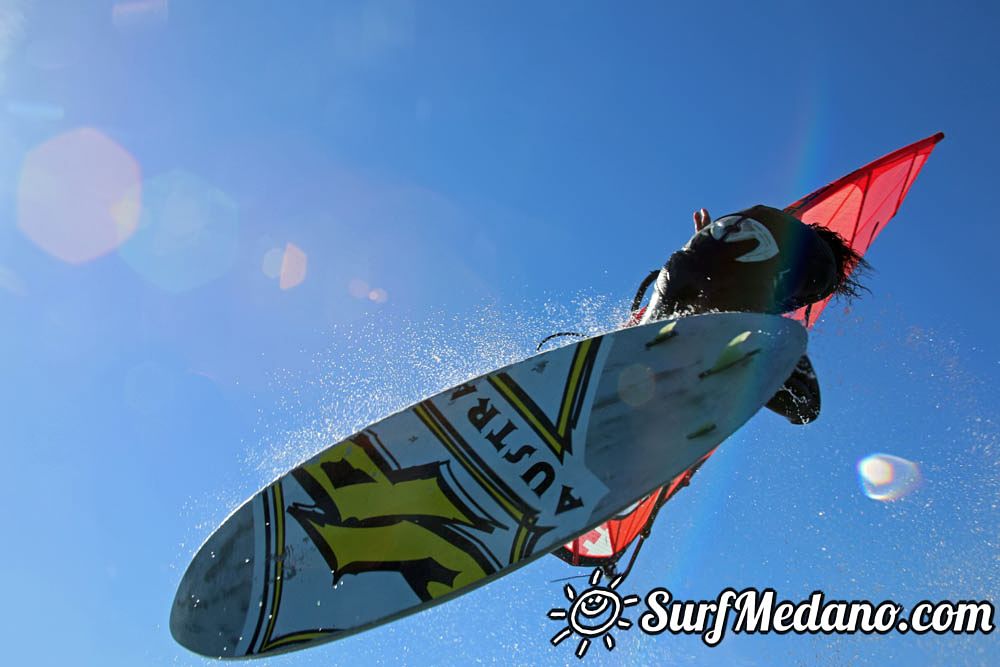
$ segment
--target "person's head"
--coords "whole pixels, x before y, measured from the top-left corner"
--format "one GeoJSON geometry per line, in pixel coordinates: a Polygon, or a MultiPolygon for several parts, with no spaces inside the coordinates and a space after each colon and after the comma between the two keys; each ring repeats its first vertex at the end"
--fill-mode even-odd
{"type": "Polygon", "coordinates": [[[837,271],[834,289],[831,294],[849,299],[860,296],[860,292],[868,290],[860,281],[867,272],[871,270],[871,265],[847,243],[845,239],[835,232],[820,225],[814,224],[809,226],[821,237],[833,254],[837,271]]]}
{"type": "Polygon", "coordinates": [[[769,206],[758,205],[736,214],[761,223],[773,237],[781,253],[774,258],[782,263],[775,280],[775,304],[785,313],[836,295],[851,298],[856,297],[864,288],[858,279],[871,267],[838,233],[817,224],[806,224],[791,214],[769,206]]]}
{"type": "Polygon", "coordinates": [[[857,280],[858,270],[868,268],[867,263],[836,233],[815,225],[808,225],[780,209],[760,205],[704,223],[685,247],[686,252],[678,253],[671,261],[671,279],[679,278],[674,294],[679,306],[696,309],[740,310],[776,313],[790,312],[835,294],[853,297],[863,288],[857,280]]]}

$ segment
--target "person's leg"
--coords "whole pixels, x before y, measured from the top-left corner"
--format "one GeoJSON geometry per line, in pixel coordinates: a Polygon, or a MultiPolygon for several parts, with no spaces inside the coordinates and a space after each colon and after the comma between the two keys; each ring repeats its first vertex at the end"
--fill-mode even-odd
{"type": "Polygon", "coordinates": [[[821,405],[819,384],[816,374],[808,357],[803,355],[781,389],[771,398],[766,407],[789,420],[792,424],[805,424],[816,420],[819,416],[821,405]]]}

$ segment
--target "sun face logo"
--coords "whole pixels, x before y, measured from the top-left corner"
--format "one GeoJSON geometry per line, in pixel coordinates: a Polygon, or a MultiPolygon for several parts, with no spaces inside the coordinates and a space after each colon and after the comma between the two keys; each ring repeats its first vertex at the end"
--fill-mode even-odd
{"type": "Polygon", "coordinates": [[[622,576],[617,577],[606,587],[600,585],[602,570],[596,567],[589,580],[591,587],[578,594],[572,586],[568,584],[564,587],[564,594],[571,604],[569,609],[553,608],[546,615],[553,620],[566,620],[568,624],[550,639],[552,646],[557,645],[575,633],[581,637],[575,653],[578,659],[583,659],[593,638],[602,637],[607,650],[611,651],[615,646],[615,640],[610,631],[615,628],[626,630],[633,625],[629,619],[621,617],[626,608],[638,604],[641,599],[636,595],[622,597],[615,589],[624,581],[622,576]]]}

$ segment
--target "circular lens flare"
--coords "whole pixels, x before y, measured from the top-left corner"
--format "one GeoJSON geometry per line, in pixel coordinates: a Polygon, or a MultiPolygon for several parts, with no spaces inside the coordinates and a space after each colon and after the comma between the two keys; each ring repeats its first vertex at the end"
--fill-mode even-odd
{"type": "Polygon", "coordinates": [[[655,392],[655,380],[651,371],[646,365],[636,363],[624,368],[618,377],[618,394],[625,403],[634,408],[642,406],[652,398],[655,392]]]}
{"type": "Polygon", "coordinates": [[[920,483],[921,475],[917,463],[896,456],[878,453],[870,455],[858,462],[857,467],[861,484],[866,495],[870,498],[881,501],[893,501],[901,498],[915,490],[920,483]]]}
{"type": "Polygon", "coordinates": [[[112,22],[115,27],[121,30],[126,30],[161,25],[167,22],[169,14],[169,7],[168,0],[128,0],[115,3],[112,8],[112,22]]]}
{"type": "Polygon", "coordinates": [[[181,170],[175,170],[148,180],[143,188],[143,206],[138,228],[132,238],[120,248],[120,254],[131,267],[151,283],[170,293],[181,293],[211,282],[228,271],[235,259],[238,240],[238,206],[222,191],[198,176],[181,170]]]}
{"type": "Polygon", "coordinates": [[[54,137],[29,152],[22,167],[17,189],[17,218],[19,227],[28,238],[47,253],[67,263],[80,264],[90,261],[115,249],[136,231],[141,207],[141,175],[139,166],[129,153],[107,136],[92,128],[82,128],[54,137]]]}
{"type": "Polygon", "coordinates": [[[365,281],[359,278],[352,278],[349,282],[347,288],[350,295],[356,299],[363,299],[368,297],[371,288],[369,286],[365,281]]]}
{"type": "Polygon", "coordinates": [[[262,263],[262,270],[266,277],[273,280],[279,278],[284,256],[284,250],[281,248],[273,248],[265,253],[262,263]]]}
{"type": "Polygon", "coordinates": [[[305,280],[307,267],[307,254],[297,246],[291,243],[287,243],[283,254],[280,271],[279,282],[280,289],[285,290],[293,288],[300,284],[305,280]]]}

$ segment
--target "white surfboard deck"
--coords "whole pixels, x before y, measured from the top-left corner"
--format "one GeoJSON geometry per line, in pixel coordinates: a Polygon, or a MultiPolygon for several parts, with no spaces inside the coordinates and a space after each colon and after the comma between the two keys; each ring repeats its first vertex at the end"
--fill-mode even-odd
{"type": "Polygon", "coordinates": [[[617,513],[683,471],[740,427],[776,392],[806,349],[806,330],[798,323],[782,317],[745,313],[724,313],[689,317],[620,330],[549,351],[452,388],[394,414],[309,459],[246,501],[203,544],[180,582],[169,623],[176,641],[198,654],[226,658],[265,656],[324,643],[408,615],[466,592],[554,550],[617,513]]]}

